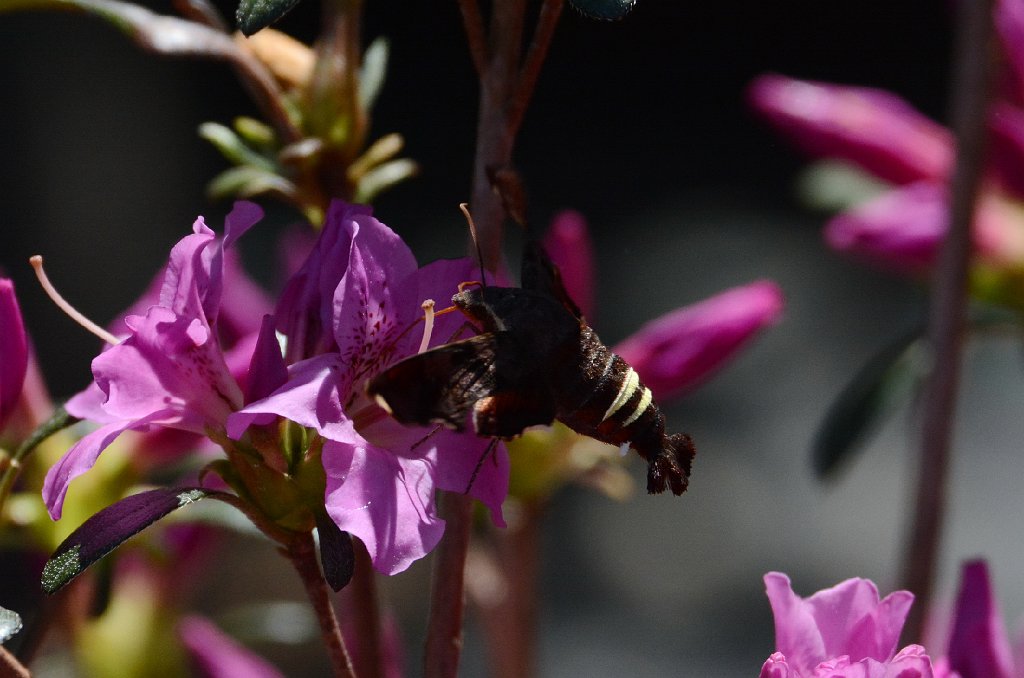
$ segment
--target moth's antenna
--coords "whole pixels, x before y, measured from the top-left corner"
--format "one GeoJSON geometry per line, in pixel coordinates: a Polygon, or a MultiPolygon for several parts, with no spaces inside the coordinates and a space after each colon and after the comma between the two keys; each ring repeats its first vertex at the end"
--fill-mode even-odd
{"type": "Polygon", "coordinates": [[[481,274],[481,284],[486,286],[486,274],[483,262],[482,253],[476,228],[473,220],[469,211],[467,203],[460,203],[459,207],[467,220],[471,235],[476,251],[481,274]]]}

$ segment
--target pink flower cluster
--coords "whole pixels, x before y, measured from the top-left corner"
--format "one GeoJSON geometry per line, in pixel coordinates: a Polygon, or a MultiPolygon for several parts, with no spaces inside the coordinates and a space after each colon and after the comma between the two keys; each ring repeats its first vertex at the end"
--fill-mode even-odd
{"type": "MultiPolygon", "coordinates": [[[[479,269],[472,259],[442,260],[420,267],[403,241],[364,207],[334,202],[312,250],[287,283],[276,307],[244,276],[233,244],[263,216],[256,204],[239,202],[227,217],[224,237],[218,237],[201,218],[175,247],[153,286],[112,329],[119,342],[105,347],[92,364],[94,383],[67,403],[69,413],[100,425],[74,445],[48,472],[42,493],[53,519],[59,519],[70,483],[95,464],[100,454],[125,431],[136,431],[193,450],[197,440],[250,449],[272,468],[283,470],[287,463],[278,449],[266,446],[267,425],[287,419],[304,427],[318,442],[326,485],[323,508],[340,529],[356,536],[365,544],[377,570],[389,574],[401,571],[436,546],[445,527],[433,504],[437,489],[461,492],[466,488],[489,509],[496,524],[503,525],[502,504],[508,491],[508,454],[499,444],[492,463],[477,465],[489,441],[469,434],[400,426],[364,394],[363,383],[381,369],[419,350],[423,299],[449,300],[461,282],[474,279],[479,269]]],[[[760,282],[722,294],[654,321],[617,347],[659,397],[671,395],[694,385],[727,360],[747,340],[781,313],[781,295],[774,283],[760,282]]],[[[579,217],[557,219],[549,244],[571,290],[588,307],[592,302],[592,271],[585,225],[579,217]]],[[[463,323],[456,313],[437,317],[432,336],[446,339],[463,323]]],[[[6,408],[7,366],[0,380],[0,405],[6,408]]],[[[0,341],[17,341],[17,337],[2,331],[0,341]]]]}
{"type": "Polygon", "coordinates": [[[933,661],[922,645],[908,645],[897,652],[897,644],[914,595],[899,590],[881,599],[874,584],[866,579],[850,579],[805,598],[795,595],[787,575],[775,572],[766,574],[764,579],[775,622],[776,650],[762,666],[760,678],[1024,678],[1024,643],[1013,652],[995,601],[987,567],[983,560],[965,563],[952,623],[947,635],[938,641],[944,651],[933,661]]]}
{"type": "MultiPolygon", "coordinates": [[[[930,266],[948,226],[948,183],[955,157],[952,134],[891,93],[875,89],[798,80],[779,75],[765,75],[752,82],[748,97],[756,110],[807,154],[850,162],[888,186],[882,193],[834,217],[825,228],[825,240],[835,249],[903,271],[914,272],[930,266]]],[[[974,241],[978,260],[996,268],[1019,266],[1024,262],[1024,214],[1018,205],[1024,194],[1024,51],[1020,47],[1024,34],[1024,10],[1019,0],[998,0],[994,16],[1007,63],[998,100],[991,109],[989,118],[990,150],[983,191],[975,214],[974,241]]]]}

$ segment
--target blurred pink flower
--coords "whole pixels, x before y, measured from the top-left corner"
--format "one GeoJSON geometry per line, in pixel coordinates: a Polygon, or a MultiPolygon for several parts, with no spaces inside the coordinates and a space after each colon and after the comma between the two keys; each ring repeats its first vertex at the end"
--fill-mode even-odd
{"type": "Polygon", "coordinates": [[[931,661],[921,646],[911,645],[896,653],[897,642],[914,597],[908,591],[897,591],[880,600],[877,588],[870,580],[856,578],[847,580],[831,588],[820,591],[805,599],[792,592],[790,580],[784,573],[770,572],[763,577],[775,620],[776,650],[762,666],[760,678],[933,678],[931,661]]]}
{"type": "MultiPolygon", "coordinates": [[[[899,97],[881,90],[802,81],[774,74],[762,76],[751,83],[748,94],[752,106],[781,132],[811,156],[844,159],[891,185],[889,191],[831,220],[826,230],[826,239],[831,247],[907,272],[920,272],[931,264],[948,227],[947,186],[955,154],[951,132],[921,114],[899,97]]],[[[988,124],[990,139],[986,170],[974,223],[974,241],[979,261],[996,269],[1015,270],[1024,264],[1024,213],[1018,204],[1024,195],[1024,36],[1024,5],[1017,0],[998,0],[995,11],[995,21],[1007,59],[998,97],[990,109],[988,124]]]]}
{"type": "Polygon", "coordinates": [[[0,277],[0,430],[4,427],[7,420],[19,402],[28,366],[29,356],[28,342],[19,306],[15,295],[13,281],[0,277]]]}
{"type": "Polygon", "coordinates": [[[951,135],[946,129],[919,113],[905,101],[883,90],[858,87],[848,87],[795,79],[769,73],[756,79],[748,90],[749,99],[754,108],[803,150],[811,155],[844,159],[889,182],[901,184],[923,179],[944,180],[950,172],[954,155],[951,135]]]}
{"type": "Polygon", "coordinates": [[[571,210],[564,210],[555,215],[543,240],[544,247],[559,271],[567,292],[580,309],[584,317],[590,322],[594,320],[595,304],[595,282],[594,247],[585,218],[578,212],[571,210]]]}
{"type": "Polygon", "coordinates": [[[182,619],[178,626],[178,634],[190,656],[198,675],[205,678],[283,678],[283,674],[269,663],[228,636],[210,621],[202,617],[191,615],[182,619]]]}
{"type": "Polygon", "coordinates": [[[776,322],[783,309],[782,292],[774,282],[764,280],[731,289],[699,302],[673,311],[647,323],[632,335],[612,348],[634,368],[659,401],[673,397],[697,385],[718,369],[761,329],[776,322]]]}
{"type": "Polygon", "coordinates": [[[962,569],[960,587],[950,631],[946,656],[936,661],[936,678],[1024,678],[1024,666],[1019,647],[1016,659],[995,597],[986,563],[980,560],[966,562],[962,569]]]}
{"type": "MultiPolygon", "coordinates": [[[[727,290],[705,300],[677,309],[647,323],[611,349],[633,367],[658,401],[675,397],[699,384],[719,369],[760,330],[774,323],[782,313],[784,302],[781,290],[774,282],[764,280],[727,290]]],[[[593,247],[584,217],[575,211],[564,211],[556,216],[543,243],[552,260],[559,268],[567,292],[588,320],[595,311],[593,247]]]]}

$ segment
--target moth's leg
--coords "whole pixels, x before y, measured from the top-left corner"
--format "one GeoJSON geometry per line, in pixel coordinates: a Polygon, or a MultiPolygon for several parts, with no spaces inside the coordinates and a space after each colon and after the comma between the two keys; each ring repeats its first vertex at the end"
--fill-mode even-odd
{"type": "Polygon", "coordinates": [[[443,428],[443,424],[437,424],[434,428],[423,437],[412,444],[409,449],[412,451],[427,441],[439,431],[443,428]]]}
{"type": "Polygon", "coordinates": [[[488,457],[494,456],[494,452],[500,439],[497,437],[493,437],[488,446],[478,460],[473,472],[464,492],[464,494],[468,494],[483,464],[488,457]]]}

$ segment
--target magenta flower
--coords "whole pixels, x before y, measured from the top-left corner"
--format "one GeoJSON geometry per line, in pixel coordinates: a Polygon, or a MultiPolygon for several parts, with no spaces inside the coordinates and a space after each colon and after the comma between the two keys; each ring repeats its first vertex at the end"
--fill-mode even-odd
{"type": "MultiPolygon", "coordinates": [[[[728,290],[706,300],[675,310],[648,323],[611,349],[634,368],[658,400],[675,397],[699,384],[720,368],[761,329],[774,323],[782,313],[784,303],[781,291],[774,282],[759,281],[728,290]]],[[[544,242],[553,261],[559,266],[568,292],[587,317],[593,312],[594,300],[593,280],[594,276],[593,252],[585,219],[576,212],[566,211],[556,217],[544,242]]]]}
{"type": "Polygon", "coordinates": [[[243,405],[242,391],[229,370],[214,330],[220,308],[224,275],[224,250],[262,217],[262,211],[252,203],[238,202],[226,220],[226,233],[222,243],[199,217],[193,226],[193,234],[182,239],[172,250],[157,301],[142,314],[125,317],[128,336],[118,344],[108,348],[93,361],[94,384],[66,403],[70,414],[100,423],[101,427],[81,439],[47,472],[42,495],[53,519],[59,519],[69,483],[94,465],[101,452],[126,430],[146,431],[158,428],[176,429],[204,435],[211,431],[223,431],[228,415],[243,405]]]}
{"type": "Polygon", "coordinates": [[[923,179],[944,180],[951,170],[954,155],[952,137],[947,130],[918,112],[900,97],[878,89],[847,87],[794,79],[779,75],[762,75],[749,86],[748,95],[753,107],[803,150],[812,156],[837,158],[849,161],[888,182],[902,184],[923,179]]]}
{"type": "Polygon", "coordinates": [[[19,401],[29,362],[28,342],[19,306],[15,295],[13,281],[0,277],[0,431],[4,428],[5,423],[15,408],[19,401]]]}
{"type": "Polygon", "coordinates": [[[792,590],[789,578],[782,573],[772,572],[765,575],[764,580],[774,616],[777,649],[764,664],[760,674],[762,678],[933,678],[932,662],[920,646],[911,645],[896,653],[897,643],[913,598],[909,592],[897,591],[881,600],[874,584],[866,579],[850,579],[805,599],[798,597],[792,590]]]}
{"type": "MultiPolygon", "coordinates": [[[[390,364],[417,351],[423,334],[421,301],[432,299],[445,306],[461,282],[478,278],[473,260],[438,261],[419,269],[406,244],[366,208],[336,202],[331,205],[323,231],[307,262],[288,284],[278,308],[278,328],[287,338],[288,382],[264,399],[249,405],[228,419],[228,434],[239,439],[251,423],[266,415],[282,416],[314,430],[324,438],[322,460],[327,479],[325,503],[328,514],[341,529],[359,537],[367,547],[376,569],[389,575],[400,571],[430,551],[440,539],[444,525],[434,509],[435,490],[469,491],[491,509],[494,520],[502,525],[501,504],[507,492],[508,460],[503,444],[494,451],[494,463],[484,463],[473,482],[473,471],[490,441],[468,434],[404,427],[391,420],[362,390],[366,380],[390,364]]],[[[436,318],[433,344],[444,343],[463,322],[455,313],[436,318]]]]}
{"type": "MultiPolygon", "coordinates": [[[[843,159],[890,185],[888,191],[831,220],[826,229],[827,243],[837,250],[910,272],[918,272],[931,265],[948,228],[947,184],[955,154],[951,134],[894,95],[879,90],[802,81],[776,75],[765,75],[752,82],[748,95],[754,108],[811,156],[843,159]]],[[[1024,33],[1024,12],[1017,0],[1000,0],[996,6],[996,23],[1009,60],[1000,99],[992,106],[988,122],[990,137],[988,165],[974,224],[974,242],[978,261],[998,270],[1017,270],[1024,262],[1024,216],[1018,204],[1024,195],[1024,55],[1019,42],[1024,33]]]]}
{"type": "Polygon", "coordinates": [[[1019,678],[1024,675],[1024,666],[1015,666],[1014,656],[1002,617],[995,599],[986,563],[980,560],[965,563],[962,570],[960,587],[949,637],[947,655],[936,662],[936,678],[1019,678]]]}
{"type": "Polygon", "coordinates": [[[586,221],[581,213],[571,210],[563,210],[553,218],[542,244],[559,270],[567,292],[580,309],[583,316],[592,323],[595,310],[595,281],[594,248],[586,221]]]}
{"type": "Polygon", "coordinates": [[[281,678],[283,674],[266,661],[225,634],[210,621],[202,617],[192,615],[184,618],[178,625],[178,634],[192,661],[198,675],[204,678],[237,678],[241,676],[248,678],[281,678]]]}
{"type": "Polygon", "coordinates": [[[678,309],[648,323],[612,349],[633,366],[657,399],[662,400],[673,397],[697,385],[718,369],[759,330],[773,323],[783,311],[782,292],[774,282],[759,281],[747,285],[733,288],[697,303],[678,309]]]}

